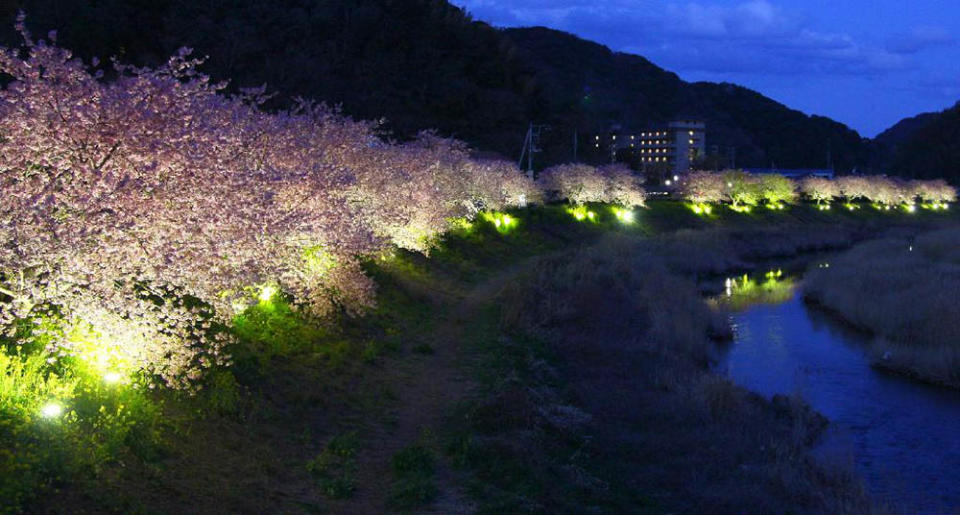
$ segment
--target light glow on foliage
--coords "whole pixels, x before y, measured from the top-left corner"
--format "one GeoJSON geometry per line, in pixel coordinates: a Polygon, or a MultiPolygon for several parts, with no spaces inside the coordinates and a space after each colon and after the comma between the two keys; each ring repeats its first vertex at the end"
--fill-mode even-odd
{"type": "Polygon", "coordinates": [[[231,307],[235,313],[239,314],[243,312],[249,308],[250,304],[247,299],[235,299],[231,301],[231,307]]]}
{"type": "Polygon", "coordinates": [[[583,205],[579,205],[581,206],[568,207],[567,212],[571,214],[577,221],[596,221],[596,213],[583,205]]]}
{"type": "Polygon", "coordinates": [[[517,226],[519,220],[506,213],[492,212],[484,212],[482,216],[487,221],[491,223],[496,228],[498,232],[505,233],[509,232],[517,226]]]}
{"type": "Polygon", "coordinates": [[[274,297],[277,294],[278,290],[276,286],[272,284],[268,284],[263,286],[262,286],[258,295],[258,301],[265,303],[270,302],[274,297]]]}
{"type": "Polygon", "coordinates": [[[330,253],[325,250],[324,246],[319,245],[305,249],[303,253],[306,271],[316,276],[323,276],[337,265],[335,257],[330,253]]]}
{"type": "Polygon", "coordinates": [[[612,210],[616,218],[622,223],[628,225],[633,223],[635,219],[634,211],[617,207],[613,207],[612,210]]]}
{"type": "Polygon", "coordinates": [[[746,205],[729,205],[730,209],[738,213],[750,213],[751,211],[751,207],[746,205]]]}
{"type": "Polygon", "coordinates": [[[690,207],[692,211],[696,214],[701,215],[707,215],[711,214],[713,209],[711,205],[704,203],[700,203],[698,204],[691,204],[690,207]]]}
{"type": "Polygon", "coordinates": [[[103,380],[108,384],[114,384],[119,383],[122,379],[122,375],[116,372],[108,372],[103,375],[103,380]]]}
{"type": "Polygon", "coordinates": [[[904,209],[909,213],[915,213],[916,211],[916,205],[914,204],[904,204],[904,209]]]}
{"type": "Polygon", "coordinates": [[[41,407],[40,412],[41,416],[45,418],[54,418],[58,417],[63,413],[63,409],[62,405],[56,402],[48,402],[41,407]]]}
{"type": "Polygon", "coordinates": [[[472,232],[475,223],[464,217],[458,217],[453,219],[452,219],[450,223],[452,228],[465,232],[472,232]]]}
{"type": "Polygon", "coordinates": [[[142,353],[149,345],[144,334],[131,326],[126,327],[126,332],[108,335],[95,330],[90,324],[77,323],[68,331],[68,343],[64,348],[77,357],[94,374],[102,377],[109,382],[114,375],[128,374],[133,372],[139,367],[136,363],[138,353],[142,353]]]}
{"type": "Polygon", "coordinates": [[[817,206],[818,210],[823,211],[827,211],[831,209],[831,205],[829,204],[818,204],[817,206]]]}

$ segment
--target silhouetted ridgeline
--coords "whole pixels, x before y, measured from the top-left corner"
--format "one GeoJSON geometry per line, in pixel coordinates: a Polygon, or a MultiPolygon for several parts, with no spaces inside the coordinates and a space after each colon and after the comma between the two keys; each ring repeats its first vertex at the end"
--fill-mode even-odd
{"type": "MultiPolygon", "coordinates": [[[[599,162],[607,156],[591,155],[586,136],[616,124],[636,128],[693,115],[708,122],[708,148],[717,145],[722,154],[736,147],[736,166],[825,167],[829,157],[839,171],[887,168],[886,142],[872,143],[842,124],[823,117],[805,115],[750,90],[733,84],[688,83],[639,56],[613,52],[601,45],[546,28],[499,30],[472,20],[469,14],[443,0],[276,0],[101,0],[93,3],[70,0],[16,0],[0,7],[2,38],[7,45],[16,41],[11,27],[17,8],[28,13],[28,24],[38,35],[57,28],[61,41],[84,57],[120,55],[124,61],[155,65],[183,44],[210,58],[203,69],[216,78],[231,78],[233,87],[266,85],[278,93],[277,104],[297,95],[342,105],[346,113],[362,119],[386,118],[394,136],[404,138],[429,127],[464,140],[478,148],[512,157],[518,155],[528,122],[548,124],[538,167],[571,160],[574,126],[580,130],[580,159],[599,162]]],[[[900,155],[915,156],[914,151],[930,152],[924,158],[897,160],[895,170],[936,176],[958,160],[938,140],[931,142],[918,133],[916,142],[906,141],[900,155]]]]}
{"type": "Polygon", "coordinates": [[[889,130],[878,136],[876,140],[879,144],[890,143],[885,145],[884,164],[898,175],[914,178],[944,178],[956,184],[960,179],[960,102],[950,108],[938,113],[928,113],[904,120],[889,130]]]}

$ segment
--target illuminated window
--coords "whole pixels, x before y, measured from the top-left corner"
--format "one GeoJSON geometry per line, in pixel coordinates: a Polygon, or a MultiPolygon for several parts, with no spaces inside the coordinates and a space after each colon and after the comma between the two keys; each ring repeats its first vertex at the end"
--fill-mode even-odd
{"type": "Polygon", "coordinates": [[[694,136],[694,131],[689,131],[689,136],[694,136]]]}
{"type": "Polygon", "coordinates": [[[690,145],[693,145],[694,144],[694,140],[690,139],[689,142],[690,145]]]}
{"type": "Polygon", "coordinates": [[[612,138],[614,140],[616,140],[616,135],[613,135],[612,138]]]}
{"type": "Polygon", "coordinates": [[[597,134],[595,137],[596,140],[599,140],[600,138],[599,134],[598,136],[597,134]]]}
{"type": "Polygon", "coordinates": [[[631,140],[635,139],[635,136],[633,135],[631,135],[631,140]]]}

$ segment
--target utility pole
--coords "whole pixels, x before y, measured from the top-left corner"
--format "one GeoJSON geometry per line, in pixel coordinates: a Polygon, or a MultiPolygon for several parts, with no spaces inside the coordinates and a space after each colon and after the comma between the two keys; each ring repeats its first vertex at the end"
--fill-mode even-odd
{"type": "Polygon", "coordinates": [[[531,122],[528,127],[518,164],[519,168],[523,169],[523,162],[525,155],[527,159],[527,174],[533,179],[533,154],[542,150],[539,146],[541,131],[550,127],[546,125],[535,125],[531,122]]]}
{"type": "Polygon", "coordinates": [[[522,147],[521,154],[519,159],[518,166],[522,171],[523,168],[523,163],[524,157],[531,145],[532,133],[533,124],[531,122],[525,135],[524,142],[522,147]]]}

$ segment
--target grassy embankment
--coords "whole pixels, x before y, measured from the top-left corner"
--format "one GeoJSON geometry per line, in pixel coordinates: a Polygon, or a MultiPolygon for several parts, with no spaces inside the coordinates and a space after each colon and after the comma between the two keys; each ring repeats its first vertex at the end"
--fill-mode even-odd
{"type": "Polygon", "coordinates": [[[748,268],[756,260],[848,245],[892,228],[951,222],[950,215],[911,216],[860,212],[827,214],[808,207],[748,215],[726,212],[703,219],[677,203],[655,202],[630,226],[621,226],[605,207],[595,207],[601,223],[575,222],[560,206],[515,212],[520,225],[505,234],[484,221],[450,235],[429,258],[405,253],[369,266],[380,285],[380,307],[361,319],[322,324],[300,318],[279,299],[259,304],[238,319],[234,366],[211,375],[206,387],[195,398],[87,381],[69,407],[78,420],[36,418],[36,406],[15,402],[30,399],[30,371],[4,377],[2,407],[0,487],[7,508],[28,510],[261,512],[286,511],[382,512],[430,506],[438,511],[575,511],[590,506],[617,511],[643,506],[652,509],[863,508],[865,501],[851,480],[810,463],[804,452],[823,421],[791,399],[766,402],[706,372],[715,345],[707,338],[724,330],[696,293],[692,278],[748,268]]]}
{"type": "Polygon", "coordinates": [[[960,288],[960,229],[945,229],[922,234],[915,238],[890,238],[862,244],[832,261],[830,268],[814,269],[806,279],[805,294],[808,299],[833,311],[847,321],[874,334],[873,352],[875,366],[931,383],[960,388],[960,307],[954,295],[960,288]]]}

